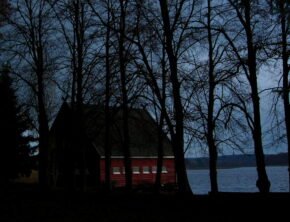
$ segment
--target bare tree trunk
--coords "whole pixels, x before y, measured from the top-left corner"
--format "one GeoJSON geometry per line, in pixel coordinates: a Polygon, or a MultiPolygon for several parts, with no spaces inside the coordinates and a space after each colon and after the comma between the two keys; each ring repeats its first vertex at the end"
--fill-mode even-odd
{"type": "Polygon", "coordinates": [[[44,191],[45,191],[49,188],[49,184],[48,163],[48,142],[49,130],[47,117],[44,98],[43,75],[43,70],[41,66],[38,74],[37,72],[38,82],[38,91],[37,95],[38,101],[38,109],[39,135],[39,180],[40,188],[44,191]]]}
{"type": "Polygon", "coordinates": [[[122,112],[123,122],[122,126],[123,136],[123,145],[122,143],[124,154],[124,162],[126,174],[125,178],[126,182],[126,188],[129,190],[133,189],[132,188],[132,171],[131,164],[130,143],[129,133],[128,116],[128,100],[126,82],[126,59],[124,54],[125,50],[124,46],[125,34],[125,25],[126,27],[125,19],[126,15],[125,10],[125,6],[123,0],[119,0],[121,10],[120,25],[119,47],[120,72],[121,77],[122,99],[122,112]]]}
{"type": "Polygon", "coordinates": [[[157,165],[157,169],[155,181],[155,189],[157,193],[160,191],[162,175],[163,157],[164,153],[163,148],[163,133],[164,115],[164,111],[161,111],[160,120],[160,121],[157,127],[158,127],[158,154],[157,165]]]}
{"type": "MultiPolygon", "coordinates": [[[[46,111],[45,100],[44,77],[45,73],[44,56],[42,32],[42,15],[40,10],[38,14],[38,22],[37,27],[30,27],[32,28],[30,33],[32,42],[32,48],[36,53],[34,57],[34,62],[36,66],[37,86],[38,90],[37,89],[38,111],[39,133],[39,180],[40,188],[45,191],[48,190],[49,186],[48,161],[48,143],[49,131],[48,120],[46,111]]],[[[31,8],[28,9],[31,10],[31,8]]]]}
{"type": "MultiPolygon", "coordinates": [[[[111,79],[110,58],[110,27],[108,24],[107,28],[106,37],[106,45],[105,43],[106,51],[106,81],[105,102],[105,152],[105,179],[106,187],[107,191],[110,191],[111,187],[111,149],[110,136],[111,116],[109,105],[110,105],[110,83],[111,79]]],[[[108,9],[107,21],[109,24],[110,20],[110,12],[108,9]]],[[[109,1],[108,6],[110,3],[109,1]]]]}
{"type": "Polygon", "coordinates": [[[214,132],[215,128],[213,116],[214,108],[214,98],[215,80],[214,75],[213,46],[212,42],[211,23],[211,0],[208,0],[207,27],[208,34],[209,54],[208,53],[209,59],[209,94],[208,107],[207,128],[207,141],[209,149],[209,160],[210,174],[211,188],[211,192],[214,194],[218,192],[217,173],[217,148],[215,144],[214,136],[214,132]]]}
{"type": "Polygon", "coordinates": [[[175,129],[175,133],[172,137],[172,141],[175,158],[175,164],[178,182],[179,188],[180,193],[190,193],[191,191],[188,181],[185,164],[184,156],[184,152],[183,148],[184,144],[183,132],[184,128],[183,121],[184,116],[180,93],[180,83],[178,79],[177,60],[176,56],[174,53],[172,43],[172,37],[173,35],[170,24],[167,0],[160,0],[159,2],[160,4],[163,22],[164,33],[166,40],[165,45],[166,43],[166,50],[169,61],[170,69],[170,78],[172,86],[173,99],[174,111],[174,115],[176,123],[175,129]]]}
{"type": "Polygon", "coordinates": [[[76,0],[73,4],[74,4],[74,14],[75,24],[74,31],[76,42],[76,71],[75,69],[76,75],[76,106],[74,110],[75,114],[73,121],[75,121],[75,125],[74,132],[75,130],[76,148],[79,150],[76,150],[76,155],[78,155],[78,158],[80,170],[80,187],[82,191],[86,191],[86,152],[84,144],[83,125],[83,61],[84,57],[83,53],[84,41],[84,4],[80,0],[76,0]]]}
{"type": "MultiPolygon", "coordinates": [[[[71,96],[71,103],[72,107],[74,107],[76,100],[76,78],[77,80],[76,73],[77,68],[76,61],[77,61],[76,58],[76,50],[74,46],[72,49],[72,62],[71,60],[72,66],[72,75],[71,96]]],[[[76,45],[75,34],[73,37],[73,45],[76,45]]]]}
{"type": "Polygon", "coordinates": [[[244,1],[245,11],[245,20],[244,25],[246,33],[247,38],[248,60],[249,76],[249,80],[251,87],[251,96],[253,105],[254,117],[254,124],[253,135],[256,159],[258,176],[257,185],[258,189],[263,193],[268,193],[270,189],[270,182],[268,179],[265,167],[265,162],[262,141],[261,119],[260,114],[260,101],[257,82],[257,76],[256,69],[257,71],[256,56],[256,50],[254,46],[253,39],[253,35],[251,25],[251,7],[249,1],[244,1]]]}
{"type": "Polygon", "coordinates": [[[166,109],[165,111],[166,95],[166,70],[165,65],[166,67],[165,60],[165,51],[163,47],[162,52],[162,59],[161,63],[162,69],[162,97],[161,101],[159,101],[161,104],[161,108],[160,121],[158,125],[158,150],[157,169],[156,178],[155,182],[155,186],[156,192],[159,192],[160,191],[161,183],[163,181],[161,181],[163,161],[164,150],[163,147],[163,127],[165,115],[166,109]]]}
{"type": "Polygon", "coordinates": [[[279,6],[281,19],[280,23],[281,27],[282,39],[282,52],[283,72],[283,97],[284,111],[285,117],[286,133],[287,137],[288,155],[288,169],[289,189],[290,192],[290,114],[289,95],[289,88],[290,90],[288,75],[289,77],[289,68],[288,64],[289,56],[289,52],[287,52],[287,44],[288,46],[287,38],[286,17],[286,11],[285,13],[286,4],[285,0],[280,0],[279,2],[279,6]]]}

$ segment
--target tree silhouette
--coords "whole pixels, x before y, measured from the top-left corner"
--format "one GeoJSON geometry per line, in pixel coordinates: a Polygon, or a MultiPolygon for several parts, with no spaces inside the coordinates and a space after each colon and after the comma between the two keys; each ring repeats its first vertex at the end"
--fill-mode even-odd
{"type": "Polygon", "coordinates": [[[248,1],[238,1],[228,0],[230,6],[236,14],[237,21],[237,27],[239,24],[244,33],[243,36],[245,43],[245,49],[242,54],[238,49],[229,35],[223,30],[221,30],[225,36],[229,43],[232,48],[235,55],[238,59],[250,87],[250,97],[252,104],[252,118],[249,114],[248,109],[245,105],[245,101],[237,92],[236,88],[231,91],[237,96],[244,107],[238,107],[243,111],[247,118],[248,124],[251,128],[252,137],[254,142],[254,150],[256,158],[257,169],[258,177],[256,184],[261,193],[269,193],[271,184],[269,180],[267,174],[265,166],[265,160],[263,147],[262,132],[261,116],[260,105],[260,97],[258,85],[258,72],[260,64],[258,50],[259,41],[255,37],[255,33],[262,32],[254,25],[254,20],[253,16],[255,12],[255,3],[248,1]]]}
{"type": "Polygon", "coordinates": [[[52,11],[46,0],[37,1],[29,0],[10,1],[12,9],[10,17],[7,22],[7,28],[11,31],[5,32],[4,39],[5,44],[4,46],[7,57],[11,55],[17,60],[11,62],[14,73],[21,82],[30,89],[35,100],[35,104],[32,106],[37,113],[37,120],[36,127],[38,128],[39,142],[39,182],[41,189],[46,190],[48,187],[49,182],[48,169],[48,154],[49,116],[48,107],[49,98],[53,97],[53,94],[48,95],[48,89],[51,86],[48,81],[54,72],[54,56],[52,55],[50,45],[53,41],[51,37],[53,23],[50,16],[52,11]],[[18,64],[14,63],[19,60],[18,64]]]}
{"type": "Polygon", "coordinates": [[[3,185],[7,184],[9,180],[15,178],[20,174],[25,174],[27,177],[30,173],[29,160],[29,137],[24,136],[23,134],[28,128],[28,118],[24,114],[26,113],[22,111],[22,107],[17,104],[17,99],[15,95],[14,89],[12,87],[12,81],[9,75],[9,67],[3,66],[0,72],[0,99],[1,103],[0,116],[0,147],[1,151],[0,160],[0,173],[1,177],[0,182],[3,185]]]}
{"type": "MultiPolygon", "coordinates": [[[[168,57],[169,64],[170,70],[170,78],[172,86],[173,104],[174,109],[175,127],[175,133],[171,138],[173,146],[175,159],[177,177],[178,179],[179,191],[182,193],[191,193],[186,171],[184,157],[184,114],[182,100],[180,85],[181,85],[180,79],[178,77],[178,61],[176,53],[174,52],[173,41],[173,34],[171,29],[170,18],[167,1],[163,1],[159,0],[163,24],[163,27],[165,39],[166,53],[168,57]]],[[[179,6],[181,11],[183,7],[185,2],[181,1],[179,6]]],[[[176,19],[180,16],[176,13],[176,19]]]]}

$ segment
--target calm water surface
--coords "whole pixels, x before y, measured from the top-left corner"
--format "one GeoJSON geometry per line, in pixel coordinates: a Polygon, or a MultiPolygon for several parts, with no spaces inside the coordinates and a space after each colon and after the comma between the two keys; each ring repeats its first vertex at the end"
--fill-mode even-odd
{"type": "MultiPolygon", "coordinates": [[[[244,168],[222,169],[218,169],[218,176],[219,190],[222,192],[258,192],[258,189],[256,187],[257,172],[255,167],[242,167],[244,168]]],[[[283,166],[284,167],[267,167],[267,173],[269,178],[271,182],[271,192],[289,192],[288,175],[287,167],[283,166]]],[[[188,176],[191,187],[193,192],[197,194],[207,194],[210,190],[209,170],[188,170],[188,176]]]]}

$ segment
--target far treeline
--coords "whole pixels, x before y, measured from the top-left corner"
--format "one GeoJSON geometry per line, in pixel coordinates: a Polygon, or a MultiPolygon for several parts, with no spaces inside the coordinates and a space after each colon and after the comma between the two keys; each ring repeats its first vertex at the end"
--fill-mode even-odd
{"type": "MultiPolygon", "coordinates": [[[[261,193],[270,192],[270,183],[265,168],[265,160],[263,138],[272,136],[273,145],[287,144],[289,163],[290,138],[289,93],[289,42],[290,4],[288,0],[266,0],[256,1],[234,0],[179,0],[173,1],[161,0],[0,0],[0,63],[12,82],[11,86],[15,92],[18,107],[26,112],[30,120],[29,129],[38,139],[39,163],[39,185],[44,190],[48,190],[48,165],[49,129],[63,101],[69,103],[73,110],[72,118],[73,144],[83,144],[81,136],[82,128],[83,104],[103,105],[107,111],[112,107],[120,107],[123,122],[120,131],[123,136],[124,163],[126,175],[126,188],[132,190],[132,173],[130,157],[130,136],[128,132],[128,113],[132,107],[145,108],[152,114],[160,131],[168,135],[172,143],[179,191],[183,193],[191,192],[187,176],[184,152],[208,153],[209,157],[209,168],[212,193],[218,193],[217,170],[217,156],[225,149],[243,152],[244,147],[253,147],[258,177],[256,185],[261,193]],[[266,82],[273,82],[271,88],[263,87],[266,82]]],[[[106,187],[110,190],[110,112],[106,112],[106,132],[104,138],[106,154],[106,187]]],[[[159,159],[162,160],[162,143],[159,150],[159,159]]],[[[8,143],[0,149],[10,149],[8,143]]],[[[7,107],[0,101],[1,109],[7,107]]],[[[79,165],[85,166],[85,162],[79,165]]],[[[82,169],[83,174],[87,171],[82,169]]]]}
{"type": "MultiPolygon", "coordinates": [[[[255,155],[249,155],[243,154],[241,155],[227,155],[218,157],[217,166],[217,168],[221,169],[226,168],[249,167],[256,167],[255,155]]],[[[277,154],[265,155],[265,160],[266,166],[287,166],[288,164],[288,160],[287,153],[279,153],[281,154],[277,154]]],[[[198,169],[208,169],[209,167],[209,158],[201,157],[199,158],[187,158],[186,161],[186,165],[187,169],[193,170],[198,169]]]]}

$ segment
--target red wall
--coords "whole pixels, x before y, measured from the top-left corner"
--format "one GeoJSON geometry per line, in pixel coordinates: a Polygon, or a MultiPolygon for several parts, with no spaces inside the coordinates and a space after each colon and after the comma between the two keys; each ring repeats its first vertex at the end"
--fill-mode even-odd
{"type": "MultiPolygon", "coordinates": [[[[133,181],[133,185],[144,184],[153,184],[155,181],[156,173],[152,173],[152,168],[153,166],[157,167],[157,159],[151,159],[140,158],[136,159],[132,159],[132,167],[139,167],[140,173],[138,174],[133,173],[132,177],[133,181]],[[143,173],[143,167],[149,167],[149,173],[143,173]]],[[[114,186],[118,187],[123,186],[125,185],[125,181],[124,162],[122,158],[119,158],[115,159],[115,158],[111,160],[111,180],[114,186]],[[120,173],[120,174],[113,173],[113,168],[115,167],[119,167],[121,172],[120,173]]],[[[161,176],[161,182],[162,184],[171,183],[176,183],[176,177],[174,165],[174,159],[164,159],[163,162],[163,166],[166,168],[167,172],[163,172],[161,176]]],[[[100,168],[101,182],[104,182],[105,178],[105,160],[101,158],[100,168]]]]}

